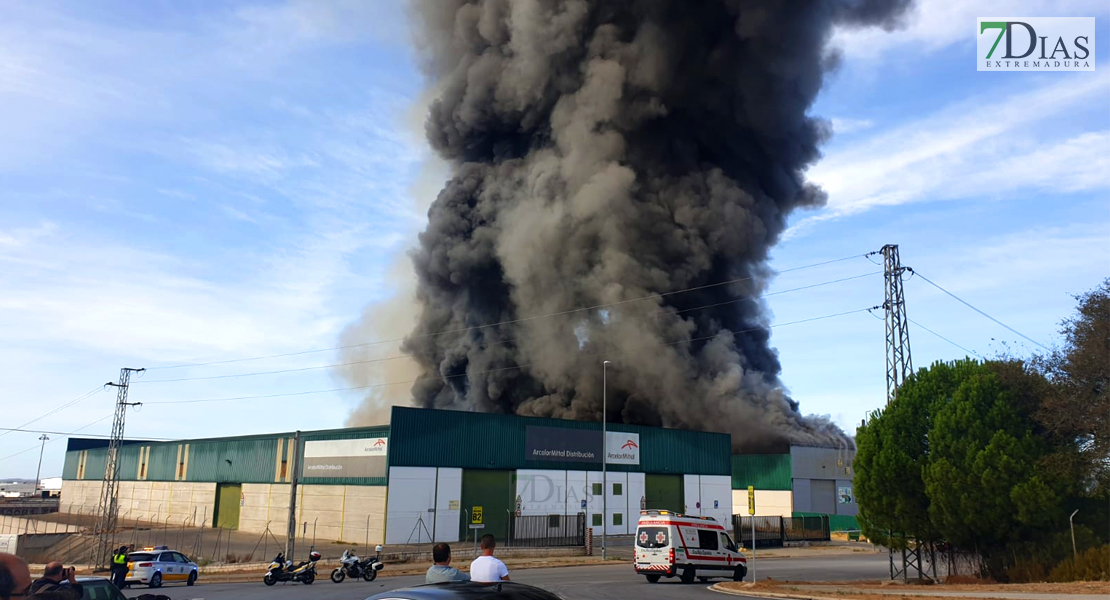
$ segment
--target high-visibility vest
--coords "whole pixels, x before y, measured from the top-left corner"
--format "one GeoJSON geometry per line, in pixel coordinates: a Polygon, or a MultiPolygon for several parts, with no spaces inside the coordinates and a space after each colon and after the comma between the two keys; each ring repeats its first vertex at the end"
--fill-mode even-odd
{"type": "Polygon", "coordinates": [[[117,553],[113,558],[113,562],[118,565],[126,565],[126,555],[122,553],[117,553]]]}

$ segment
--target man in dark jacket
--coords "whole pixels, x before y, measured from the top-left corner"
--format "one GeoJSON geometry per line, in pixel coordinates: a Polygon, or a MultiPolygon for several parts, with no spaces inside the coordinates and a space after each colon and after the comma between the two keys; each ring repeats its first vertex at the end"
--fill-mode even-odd
{"type": "Polygon", "coordinates": [[[83,595],[83,588],[75,579],[73,567],[66,568],[59,562],[55,561],[47,564],[45,568],[43,577],[33,582],[29,591],[33,594],[44,594],[50,592],[52,597],[61,596],[67,596],[75,600],[80,600],[83,595]]]}

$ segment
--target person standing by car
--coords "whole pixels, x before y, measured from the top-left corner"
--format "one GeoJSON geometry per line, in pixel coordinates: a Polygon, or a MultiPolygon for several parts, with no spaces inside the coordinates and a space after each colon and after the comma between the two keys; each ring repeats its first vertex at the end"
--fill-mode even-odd
{"type": "Polygon", "coordinates": [[[493,556],[496,546],[495,537],[489,533],[481,538],[480,544],[483,554],[472,562],[470,566],[470,576],[473,581],[489,583],[509,580],[508,570],[505,564],[493,556]]]}
{"type": "Polygon", "coordinates": [[[429,569],[426,575],[426,583],[436,583],[454,581],[470,581],[471,577],[465,573],[460,572],[458,569],[450,566],[451,558],[451,549],[449,545],[441,542],[434,545],[432,551],[434,564],[429,569]]]}
{"type": "Polygon", "coordinates": [[[30,594],[44,594],[48,592],[56,592],[56,596],[67,596],[75,600],[81,600],[83,593],[83,587],[76,581],[74,567],[63,567],[62,562],[54,561],[46,565],[43,577],[31,584],[30,594]]]}
{"type": "Polygon", "coordinates": [[[128,548],[122,545],[113,555],[111,568],[112,582],[117,588],[122,590],[124,588],[127,572],[127,552],[128,548]]]}

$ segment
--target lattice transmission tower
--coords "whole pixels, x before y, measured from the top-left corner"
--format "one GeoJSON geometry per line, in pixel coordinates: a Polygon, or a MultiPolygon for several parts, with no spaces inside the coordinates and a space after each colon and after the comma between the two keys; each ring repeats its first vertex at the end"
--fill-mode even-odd
{"type": "Polygon", "coordinates": [[[893,401],[901,384],[911,375],[913,371],[902,277],[907,268],[901,266],[898,245],[886,244],[880,251],[884,259],[885,298],[883,306],[885,314],[887,404],[893,401]]]}
{"type": "Polygon", "coordinates": [[[105,469],[97,518],[94,533],[97,537],[97,550],[94,564],[106,567],[111,557],[112,533],[117,528],[118,506],[117,498],[119,473],[119,452],[123,439],[127,407],[142,404],[128,402],[128,394],[130,377],[133,372],[141,372],[146,369],[121,368],[118,383],[109,382],[105,385],[117,387],[117,398],[112,430],[106,457],[105,469]]]}

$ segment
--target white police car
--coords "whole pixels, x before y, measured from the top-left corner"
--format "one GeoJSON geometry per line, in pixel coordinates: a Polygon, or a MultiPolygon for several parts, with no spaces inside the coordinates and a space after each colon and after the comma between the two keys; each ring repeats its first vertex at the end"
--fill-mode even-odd
{"type": "Polygon", "coordinates": [[[190,586],[194,585],[198,576],[198,566],[179,552],[171,550],[164,546],[153,546],[128,554],[127,560],[128,572],[125,583],[129,585],[143,584],[155,589],[164,583],[183,582],[190,586]]]}

